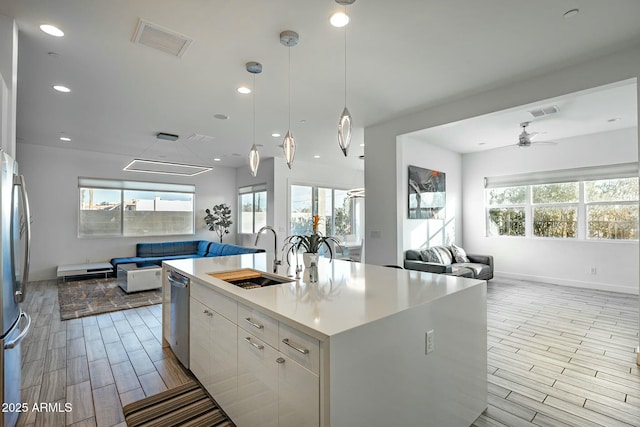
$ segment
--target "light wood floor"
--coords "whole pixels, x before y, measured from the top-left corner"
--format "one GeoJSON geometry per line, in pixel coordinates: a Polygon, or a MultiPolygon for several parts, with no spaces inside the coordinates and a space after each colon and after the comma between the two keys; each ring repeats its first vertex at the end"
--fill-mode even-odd
{"type": "MultiPolygon", "coordinates": [[[[488,285],[488,409],[475,421],[474,426],[617,426],[640,425],[640,372],[635,362],[634,348],[638,343],[638,296],[523,282],[493,279],[488,285]]],[[[35,324],[23,346],[23,402],[71,403],[74,411],[67,413],[29,412],[20,417],[18,425],[59,426],[123,426],[122,405],[186,382],[190,378],[171,353],[161,348],[161,309],[160,305],[60,322],[55,281],[32,284],[25,305],[35,324]]]]}

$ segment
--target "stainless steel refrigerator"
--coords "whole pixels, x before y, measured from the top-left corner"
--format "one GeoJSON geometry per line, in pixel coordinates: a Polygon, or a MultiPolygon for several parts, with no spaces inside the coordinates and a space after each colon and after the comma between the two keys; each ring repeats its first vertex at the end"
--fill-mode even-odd
{"type": "Polygon", "coordinates": [[[28,281],[29,264],[30,220],[28,200],[23,176],[18,175],[18,165],[12,157],[0,150],[1,169],[0,182],[0,238],[1,242],[0,261],[0,276],[2,292],[0,293],[2,314],[0,363],[2,384],[0,395],[3,406],[0,412],[0,420],[3,426],[14,426],[21,409],[21,342],[30,329],[31,319],[22,309],[21,304],[25,296],[25,287],[28,281]]]}

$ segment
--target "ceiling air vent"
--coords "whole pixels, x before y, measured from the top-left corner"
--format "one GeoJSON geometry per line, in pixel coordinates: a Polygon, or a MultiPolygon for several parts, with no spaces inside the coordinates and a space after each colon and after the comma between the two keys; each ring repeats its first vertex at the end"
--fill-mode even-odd
{"type": "Polygon", "coordinates": [[[140,19],[137,26],[132,42],[141,44],[169,54],[178,57],[182,57],[193,40],[182,34],[162,27],[156,24],[140,19]]]}
{"type": "Polygon", "coordinates": [[[211,136],[194,133],[187,138],[187,140],[193,142],[210,143],[214,141],[215,137],[211,136]]]}
{"type": "Polygon", "coordinates": [[[545,107],[529,111],[530,114],[535,118],[537,118],[549,115],[558,113],[559,111],[558,107],[556,106],[547,106],[549,107],[545,107]]]}

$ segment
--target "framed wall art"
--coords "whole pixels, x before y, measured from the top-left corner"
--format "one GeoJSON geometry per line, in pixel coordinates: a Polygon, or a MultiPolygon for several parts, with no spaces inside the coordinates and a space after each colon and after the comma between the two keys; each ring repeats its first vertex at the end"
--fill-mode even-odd
{"type": "Polygon", "coordinates": [[[415,166],[408,166],[408,219],[445,219],[446,193],[446,173],[435,170],[427,169],[415,166]]]}

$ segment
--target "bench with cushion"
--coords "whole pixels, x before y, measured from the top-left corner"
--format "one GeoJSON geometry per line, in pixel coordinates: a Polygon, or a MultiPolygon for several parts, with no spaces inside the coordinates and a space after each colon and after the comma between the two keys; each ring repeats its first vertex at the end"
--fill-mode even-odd
{"type": "Polygon", "coordinates": [[[466,254],[463,249],[455,245],[447,246],[441,246],[436,246],[423,250],[407,250],[405,254],[404,267],[407,269],[472,278],[483,280],[489,280],[493,278],[494,264],[492,255],[480,255],[466,254]]]}
{"type": "Polygon", "coordinates": [[[132,263],[141,263],[161,265],[162,261],[167,260],[190,258],[211,257],[252,253],[264,252],[264,249],[246,247],[230,244],[213,242],[204,240],[196,240],[192,241],[165,242],[157,243],[138,243],[136,246],[136,256],[132,257],[123,257],[110,259],[115,272],[119,264],[132,263]]]}

